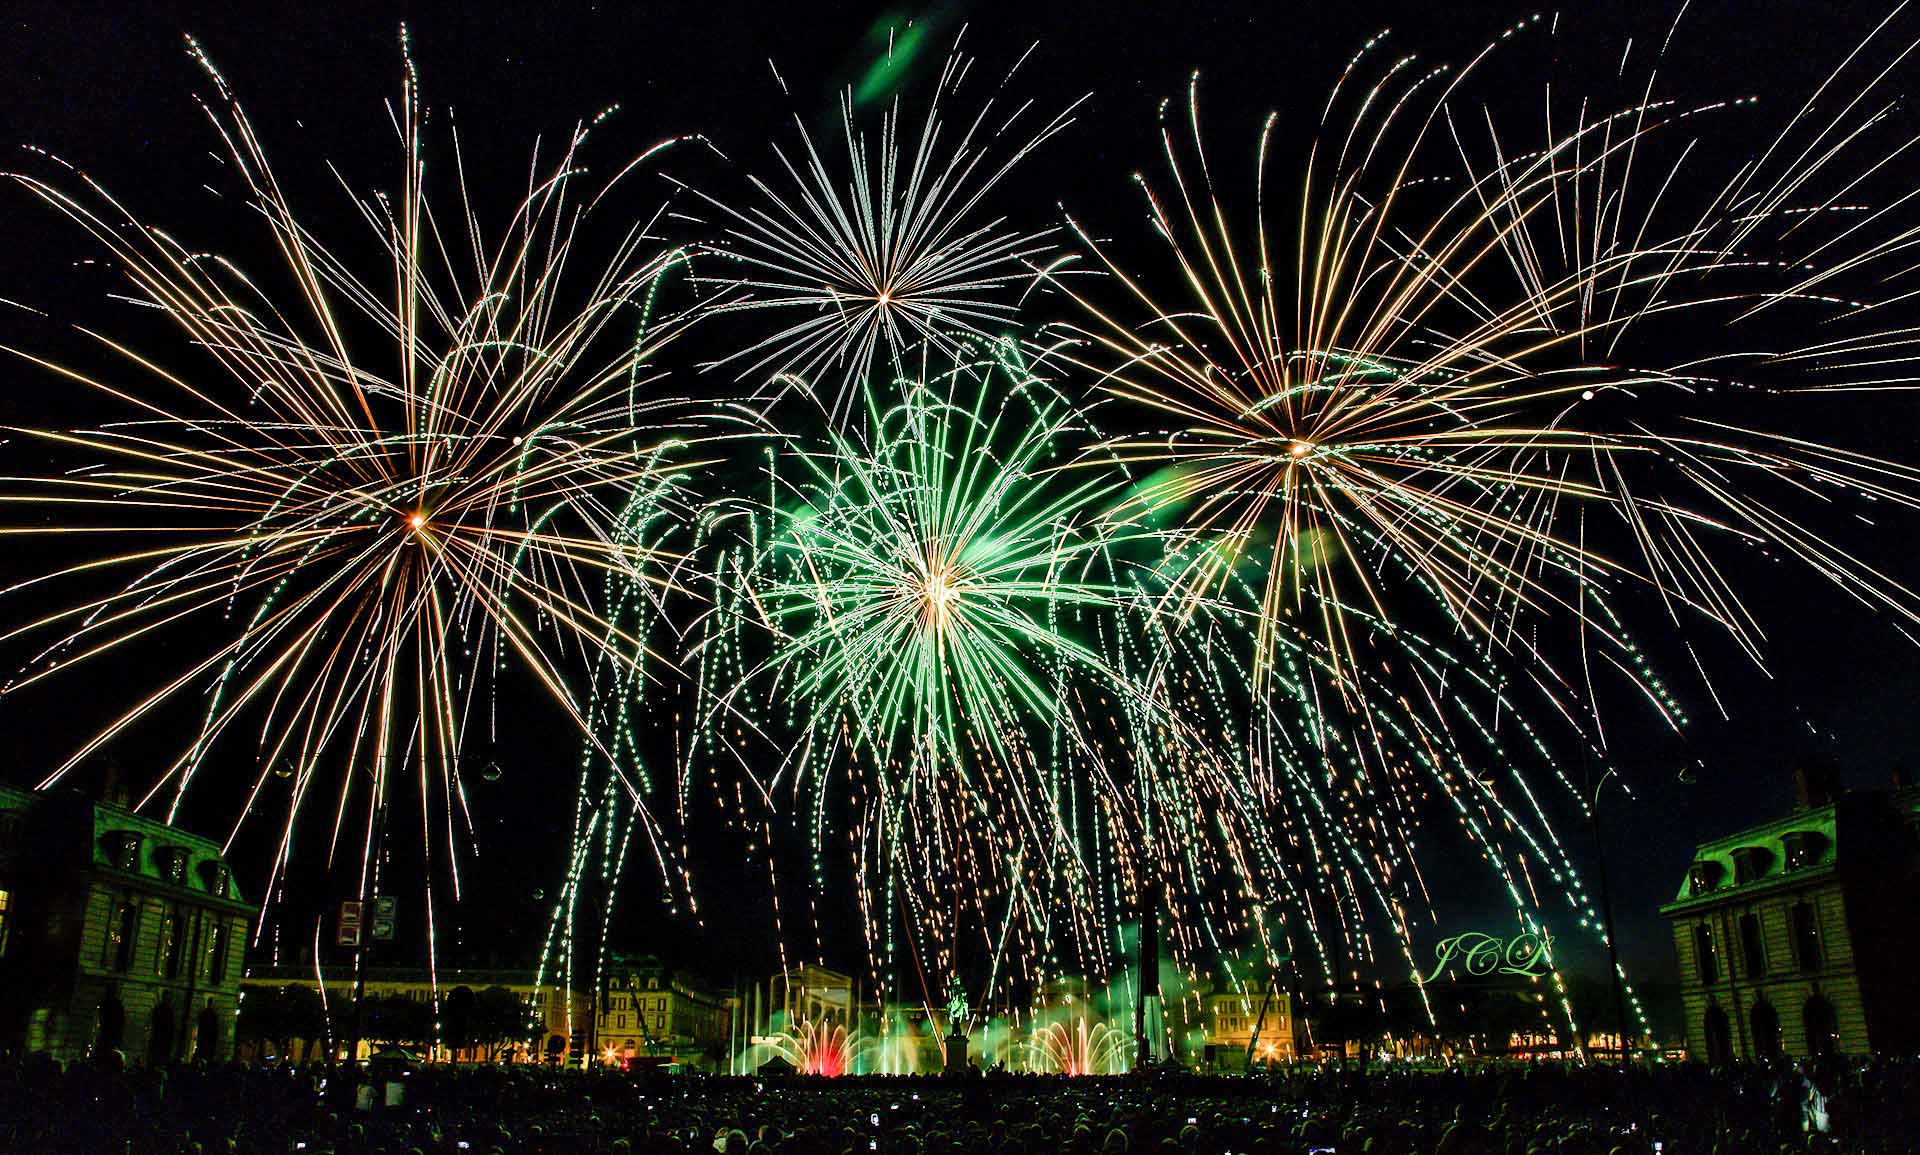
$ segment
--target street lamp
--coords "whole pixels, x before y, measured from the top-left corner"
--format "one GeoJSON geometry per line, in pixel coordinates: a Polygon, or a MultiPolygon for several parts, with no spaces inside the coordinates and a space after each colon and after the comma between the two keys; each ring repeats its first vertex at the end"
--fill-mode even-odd
{"type": "MultiPolygon", "coordinates": [[[[377,895],[367,890],[376,884],[378,857],[383,850],[388,808],[383,789],[373,799],[374,810],[370,843],[376,869],[363,870],[361,887],[353,902],[343,905],[337,945],[350,946],[354,953],[353,1025],[349,1051],[349,1063],[357,1066],[359,1048],[362,1041],[366,975],[366,954],[372,940],[392,938],[391,919],[385,933],[375,933],[382,920],[373,915],[377,895]],[[350,944],[347,939],[345,905],[354,907],[353,937],[350,944]]],[[[324,749],[282,754],[271,770],[276,778],[293,779],[303,767],[309,767],[327,753],[324,749]]],[[[487,754],[455,753],[443,760],[456,765],[468,765],[485,759],[481,775],[487,782],[497,782],[502,775],[499,762],[487,754]]],[[[380,765],[413,758],[416,752],[410,750],[404,753],[360,755],[361,759],[380,765]]]]}
{"type": "MultiPolygon", "coordinates": [[[[1607,941],[1611,983],[1616,1016],[1616,1026],[1620,1064],[1623,1070],[1629,1062],[1627,1042],[1627,1021],[1621,968],[1618,960],[1617,939],[1614,930],[1605,845],[1600,822],[1599,798],[1607,780],[1618,773],[1617,766],[1610,766],[1593,788],[1588,807],[1588,814],[1596,848],[1604,933],[1607,941]]],[[[1677,777],[1682,785],[1691,785],[1696,780],[1695,767],[1701,763],[1688,744],[1688,761],[1682,765],[1677,777]]],[[[1583,777],[1591,780],[1591,763],[1583,743],[1582,751],[1583,777]]]]}
{"type": "Polygon", "coordinates": [[[1624,1069],[1629,1061],[1626,1040],[1627,1025],[1623,987],[1618,959],[1617,940],[1614,929],[1604,840],[1601,831],[1598,803],[1599,795],[1607,780],[1618,771],[1610,767],[1595,786],[1589,802],[1588,813],[1594,837],[1598,865],[1604,930],[1607,943],[1611,983],[1616,1015],[1616,1027],[1620,1066],[1624,1069]]]}

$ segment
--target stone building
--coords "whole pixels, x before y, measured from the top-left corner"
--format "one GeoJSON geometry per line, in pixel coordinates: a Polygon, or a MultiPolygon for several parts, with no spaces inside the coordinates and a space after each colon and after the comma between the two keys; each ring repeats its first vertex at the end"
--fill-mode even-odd
{"type": "Polygon", "coordinates": [[[102,1048],[122,1051],[130,1062],[155,1064],[190,1058],[230,1058],[242,962],[249,926],[258,908],[241,899],[216,843],[75,791],[31,792],[0,786],[0,1046],[76,1061],[102,1048]]]}
{"type": "Polygon", "coordinates": [[[1920,1041],[1920,996],[1905,975],[1904,948],[1920,915],[1920,790],[1897,779],[1892,789],[1838,793],[1831,772],[1809,770],[1796,773],[1796,806],[1785,816],[1700,845],[1677,896],[1660,911],[1672,923],[1680,965],[1688,1051],[1708,1062],[1835,1053],[1910,1052],[1920,1041]]]}
{"type": "Polygon", "coordinates": [[[706,989],[690,975],[670,969],[652,956],[616,956],[611,962],[596,1021],[596,1040],[604,1063],[625,1063],[638,1057],[667,1058],[680,1064],[712,1066],[725,1054],[731,1025],[729,1000],[706,989]]]}
{"type": "Polygon", "coordinates": [[[808,962],[773,976],[767,984],[766,1010],[770,1013],[778,1012],[787,1023],[805,1022],[850,1025],[854,1009],[858,1001],[853,977],[808,962]]]}
{"type": "Polygon", "coordinates": [[[1206,1032],[1201,1064],[1208,1071],[1226,1072],[1245,1069],[1250,1060],[1255,1065],[1291,1062],[1296,1056],[1290,998],[1286,992],[1277,990],[1262,991],[1259,984],[1242,984],[1242,989],[1223,988],[1206,995],[1206,1032]]]}

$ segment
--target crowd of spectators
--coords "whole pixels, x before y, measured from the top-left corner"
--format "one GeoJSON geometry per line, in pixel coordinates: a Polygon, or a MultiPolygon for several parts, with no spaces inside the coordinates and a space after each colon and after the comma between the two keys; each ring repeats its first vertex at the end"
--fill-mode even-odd
{"type": "Polygon", "coordinates": [[[1162,1152],[1183,1155],[1536,1155],[1696,1155],[1814,1150],[1878,1153],[1920,1151],[1920,1063],[1843,1061],[1715,1069],[1685,1065],[1632,1070],[1535,1064],[1444,1070],[1299,1067],[1269,1076],[1084,1079],[1011,1075],[826,1079],[659,1077],[527,1067],[422,1067],[392,1074],[319,1067],[181,1066],[130,1070],[113,1060],[62,1066],[42,1056],[0,1061],[0,1151],[152,1155],[229,1152],[245,1155],[707,1155],[1133,1155],[1162,1152]]]}

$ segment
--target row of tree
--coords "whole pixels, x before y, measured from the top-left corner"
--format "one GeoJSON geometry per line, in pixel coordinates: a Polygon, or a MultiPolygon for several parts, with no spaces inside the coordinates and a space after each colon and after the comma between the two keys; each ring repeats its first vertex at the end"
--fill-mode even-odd
{"type": "MultiPolygon", "coordinates": [[[[357,1007],[359,1035],[368,1042],[418,1046],[437,1043],[475,1061],[493,1061],[513,1045],[531,1041],[543,1031],[535,1014],[521,997],[503,986],[489,986],[477,992],[463,985],[449,991],[442,1005],[439,1026],[436,1031],[433,1004],[401,995],[376,995],[362,1000],[357,1007]]],[[[329,1006],[314,987],[294,984],[280,987],[249,987],[242,998],[237,1032],[239,1042],[270,1046],[277,1055],[289,1055],[295,1040],[311,1042],[328,1039],[343,1041],[354,1033],[357,1009],[351,1002],[337,1001],[329,1006]]]]}
{"type": "MultiPolygon", "coordinates": [[[[1569,1030],[1558,992],[1548,984],[1436,983],[1423,992],[1412,986],[1335,997],[1321,996],[1304,1009],[1314,1043],[1320,1046],[1369,1045],[1395,1039],[1457,1053],[1499,1054],[1508,1050],[1513,1036],[1550,1037],[1561,1047],[1572,1048],[1589,1032],[1616,1033],[1618,1021],[1609,984],[1578,979],[1568,982],[1567,996],[1580,1029],[1580,1037],[1569,1030]]],[[[1630,1039],[1642,1033],[1637,1022],[1631,1019],[1626,1032],[1630,1039]]]]}

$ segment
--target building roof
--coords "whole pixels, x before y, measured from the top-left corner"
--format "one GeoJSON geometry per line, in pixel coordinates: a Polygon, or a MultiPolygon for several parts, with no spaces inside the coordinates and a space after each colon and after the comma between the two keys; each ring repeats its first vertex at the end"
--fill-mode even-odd
{"type": "Polygon", "coordinates": [[[1781,817],[1699,844],[1675,897],[1659,909],[1671,918],[1694,908],[1831,877],[1844,862],[1862,855],[1857,829],[1841,819],[1842,811],[1850,807],[1885,805],[1910,820],[1920,814],[1920,787],[1850,793],[1835,802],[1799,808],[1781,817]]]}
{"type": "Polygon", "coordinates": [[[30,854],[53,865],[90,870],[99,875],[135,880],[148,887],[191,895],[200,901],[229,904],[237,910],[254,911],[258,908],[244,899],[227,866],[219,842],[109,802],[90,798],[76,790],[31,791],[0,785],[0,814],[18,814],[16,821],[36,829],[29,835],[19,828],[0,840],[0,855],[30,854]],[[127,839],[134,841],[130,868],[119,855],[127,839]],[[169,875],[175,856],[179,856],[177,881],[169,875]]]}

